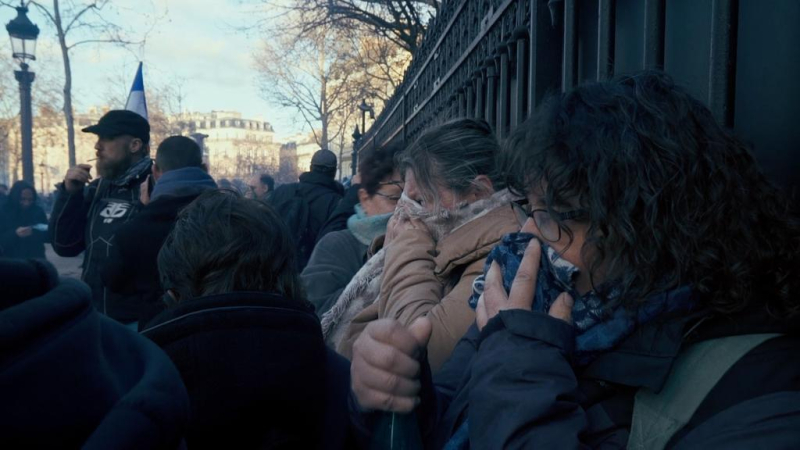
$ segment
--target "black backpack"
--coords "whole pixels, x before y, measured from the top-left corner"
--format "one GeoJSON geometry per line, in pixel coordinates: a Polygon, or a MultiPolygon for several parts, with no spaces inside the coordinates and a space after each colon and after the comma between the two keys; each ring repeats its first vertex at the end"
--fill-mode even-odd
{"type": "Polygon", "coordinates": [[[297,271],[302,271],[308,262],[316,242],[316,234],[311,226],[309,206],[313,201],[325,194],[325,191],[312,198],[306,198],[299,183],[285,187],[285,192],[276,191],[269,201],[287,225],[295,246],[297,271]]]}

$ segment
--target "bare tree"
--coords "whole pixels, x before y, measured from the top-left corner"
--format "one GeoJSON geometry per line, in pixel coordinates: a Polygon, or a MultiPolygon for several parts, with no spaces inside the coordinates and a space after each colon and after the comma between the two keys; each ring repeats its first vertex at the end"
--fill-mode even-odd
{"type": "Polygon", "coordinates": [[[260,86],[265,99],[277,101],[281,106],[292,108],[299,114],[314,133],[315,140],[320,147],[327,148],[341,131],[330,127],[336,117],[354,106],[353,86],[350,82],[354,74],[348,53],[347,45],[341,46],[343,41],[334,28],[320,28],[314,33],[290,36],[278,36],[273,39],[265,40],[261,52],[256,58],[256,65],[260,75],[260,86]]]}
{"type": "MultiPolygon", "coordinates": [[[[353,30],[365,30],[389,40],[395,45],[411,54],[415,53],[422,41],[427,24],[438,12],[443,0],[291,0],[287,7],[285,2],[276,2],[272,0],[258,0],[263,4],[269,5],[273,9],[287,8],[296,13],[298,19],[294,24],[303,33],[313,32],[321,27],[330,27],[353,30]]],[[[264,18],[265,24],[271,25],[272,20],[264,18]]]]}
{"type": "Polygon", "coordinates": [[[125,46],[135,44],[140,44],[144,41],[134,41],[127,38],[123,27],[108,20],[103,15],[112,8],[112,0],[65,0],[52,0],[52,4],[45,5],[45,0],[33,0],[28,3],[35,6],[48,20],[55,29],[61,51],[64,69],[63,104],[63,111],[66,123],[69,161],[70,167],[76,163],[75,148],[74,113],[72,102],[72,69],[70,57],[70,52],[77,47],[89,44],[111,44],[125,46]],[[74,35],[78,36],[73,40],[74,35]]]}

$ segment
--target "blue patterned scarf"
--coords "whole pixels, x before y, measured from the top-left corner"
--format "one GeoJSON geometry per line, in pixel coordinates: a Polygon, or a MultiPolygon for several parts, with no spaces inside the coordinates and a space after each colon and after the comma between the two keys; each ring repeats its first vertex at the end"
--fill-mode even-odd
{"type": "MultiPolygon", "coordinates": [[[[670,291],[651,296],[641,306],[634,310],[622,307],[608,308],[603,305],[616,304],[620,294],[617,289],[611,289],[604,299],[593,291],[581,296],[574,289],[574,279],[579,269],[565,260],[549,246],[542,244],[541,260],[532,310],[546,313],[561,292],[568,292],[574,299],[572,318],[576,333],[572,364],[583,368],[604,352],[612,349],[633,333],[636,328],[662,315],[678,311],[690,311],[694,305],[691,286],[682,286],[670,291]]],[[[475,280],[469,303],[473,310],[484,290],[485,276],[494,260],[501,266],[504,288],[509,292],[527,246],[534,235],[526,233],[514,233],[504,236],[501,244],[492,250],[487,258],[484,273],[475,280]]],[[[445,450],[465,450],[469,448],[468,419],[459,428],[446,445],[445,450]]]]}

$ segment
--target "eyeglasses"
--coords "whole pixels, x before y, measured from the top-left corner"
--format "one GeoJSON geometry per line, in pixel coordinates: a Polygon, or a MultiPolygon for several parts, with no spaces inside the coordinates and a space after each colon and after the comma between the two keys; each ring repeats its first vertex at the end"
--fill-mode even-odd
{"type": "Polygon", "coordinates": [[[546,209],[539,208],[531,210],[527,200],[522,200],[515,203],[523,208],[527,217],[532,218],[539,232],[541,238],[551,242],[558,242],[562,236],[562,227],[559,222],[584,218],[587,214],[586,210],[579,209],[563,212],[556,212],[552,213],[546,209]],[[554,215],[558,219],[554,220],[554,215]]]}
{"type": "MultiPolygon", "coordinates": [[[[393,180],[390,181],[378,183],[379,186],[396,186],[400,188],[402,194],[404,187],[404,182],[400,181],[393,180]]],[[[382,197],[395,202],[399,201],[402,195],[390,195],[382,193],[378,190],[375,195],[382,197]]]]}

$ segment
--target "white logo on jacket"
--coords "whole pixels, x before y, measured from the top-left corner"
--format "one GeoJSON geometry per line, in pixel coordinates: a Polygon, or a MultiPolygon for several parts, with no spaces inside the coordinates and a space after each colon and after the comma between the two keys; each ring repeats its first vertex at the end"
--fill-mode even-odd
{"type": "Polygon", "coordinates": [[[108,202],[105,208],[100,212],[100,216],[104,217],[104,223],[111,223],[114,219],[118,219],[124,217],[126,213],[131,209],[131,205],[127,203],[112,202],[108,202]]]}

